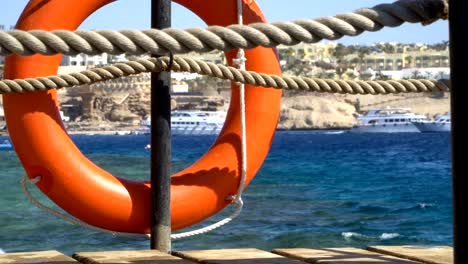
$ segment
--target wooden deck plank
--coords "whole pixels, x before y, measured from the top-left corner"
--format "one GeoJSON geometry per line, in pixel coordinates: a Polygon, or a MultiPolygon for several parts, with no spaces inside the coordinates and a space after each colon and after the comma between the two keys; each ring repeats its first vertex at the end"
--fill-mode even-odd
{"type": "Polygon", "coordinates": [[[420,263],[412,261],[369,251],[361,249],[351,248],[327,248],[321,249],[299,248],[289,248],[285,249],[273,249],[272,252],[281,255],[291,258],[302,260],[311,263],[343,264],[362,263],[371,263],[394,264],[411,264],[420,263]]]}
{"type": "Polygon", "coordinates": [[[285,257],[268,252],[252,248],[244,248],[240,249],[231,249],[209,250],[176,251],[173,254],[180,257],[185,259],[189,259],[200,263],[209,264],[252,264],[250,263],[259,264],[300,264],[305,262],[303,262],[286,258],[285,257]]]}
{"type": "Polygon", "coordinates": [[[444,246],[423,246],[408,245],[404,246],[372,246],[368,248],[368,250],[381,253],[400,257],[413,260],[419,261],[424,263],[437,264],[451,264],[454,262],[453,249],[452,247],[444,246]]]}
{"type": "Polygon", "coordinates": [[[144,264],[156,263],[161,264],[194,264],[193,262],[189,261],[155,250],[131,250],[127,251],[114,251],[92,252],[77,252],[72,256],[79,261],[84,264],[112,264],[121,263],[144,264]]]}
{"type": "Polygon", "coordinates": [[[38,264],[77,264],[77,261],[59,252],[54,250],[48,251],[24,252],[16,253],[12,253],[0,254],[0,263],[5,264],[33,264],[31,263],[38,264]]]}

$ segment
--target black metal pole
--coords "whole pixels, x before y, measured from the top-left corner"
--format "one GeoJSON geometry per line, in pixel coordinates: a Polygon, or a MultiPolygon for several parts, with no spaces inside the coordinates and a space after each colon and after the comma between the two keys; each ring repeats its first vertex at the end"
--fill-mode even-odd
{"type": "Polygon", "coordinates": [[[468,49],[465,37],[467,31],[466,27],[468,24],[468,1],[464,0],[450,0],[449,17],[450,52],[451,68],[451,112],[452,130],[451,131],[453,190],[454,230],[454,251],[455,263],[462,264],[468,263],[468,250],[465,249],[468,244],[468,208],[467,203],[468,197],[466,188],[468,185],[468,166],[465,159],[468,148],[468,128],[464,122],[468,112],[468,92],[467,88],[468,78],[466,78],[468,71],[466,64],[468,60],[468,49]]]}
{"type": "MultiPolygon", "coordinates": [[[[171,252],[171,241],[170,237],[171,233],[170,198],[171,178],[171,129],[170,122],[171,112],[170,103],[171,99],[170,92],[171,83],[170,72],[151,73],[151,211],[151,249],[156,249],[165,252],[171,252]]],[[[171,0],[152,0],[151,15],[151,27],[159,29],[165,28],[171,26],[171,0]]]]}

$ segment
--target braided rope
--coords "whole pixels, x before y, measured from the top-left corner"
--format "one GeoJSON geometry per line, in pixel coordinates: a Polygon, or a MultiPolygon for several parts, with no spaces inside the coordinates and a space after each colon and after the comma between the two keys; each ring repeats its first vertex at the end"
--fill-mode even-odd
{"type": "Polygon", "coordinates": [[[158,72],[171,70],[177,72],[190,72],[257,86],[269,87],[278,89],[299,90],[327,93],[356,94],[387,94],[417,92],[450,91],[450,82],[446,80],[414,80],[363,81],[323,79],[289,76],[279,76],[242,70],[232,67],[189,58],[175,56],[171,69],[169,69],[170,57],[165,57],[136,60],[88,70],[82,72],[56,76],[0,81],[0,94],[40,91],[82,85],[87,85],[98,82],[145,72],[158,72]]]}
{"type": "Polygon", "coordinates": [[[382,4],[369,8],[360,9],[352,13],[338,15],[333,17],[323,17],[312,20],[300,20],[292,22],[260,23],[254,23],[249,25],[211,26],[204,29],[195,28],[183,30],[171,28],[161,30],[153,29],[140,31],[130,30],[112,31],[108,30],[90,31],[70,31],[58,30],[50,32],[39,30],[26,31],[16,30],[5,32],[0,32],[0,55],[7,55],[11,54],[26,55],[38,54],[50,55],[61,53],[67,55],[75,55],[81,53],[93,55],[102,53],[117,54],[125,53],[134,55],[148,53],[154,54],[185,53],[190,51],[203,52],[214,50],[228,51],[235,48],[250,49],[258,46],[273,47],[281,44],[289,46],[302,42],[307,43],[315,43],[324,39],[335,40],[345,36],[356,36],[365,31],[377,31],[385,27],[396,27],[405,22],[429,24],[440,19],[448,19],[448,0],[400,0],[390,4],[382,4]]]}

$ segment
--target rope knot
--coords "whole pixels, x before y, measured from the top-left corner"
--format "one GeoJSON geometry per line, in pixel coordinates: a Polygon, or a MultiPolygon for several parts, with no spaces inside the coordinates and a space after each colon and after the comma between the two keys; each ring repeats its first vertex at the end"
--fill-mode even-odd
{"type": "Polygon", "coordinates": [[[240,69],[245,69],[245,63],[247,60],[245,56],[245,52],[244,49],[239,49],[237,53],[236,58],[233,59],[233,64],[237,66],[240,69]]]}
{"type": "Polygon", "coordinates": [[[169,62],[167,66],[167,71],[169,72],[171,71],[174,64],[174,56],[172,52],[169,52],[169,62]]]}
{"type": "Polygon", "coordinates": [[[165,72],[169,72],[173,70],[174,64],[174,56],[172,52],[169,52],[168,56],[164,56],[152,58],[152,60],[157,66],[155,71],[154,72],[164,71],[165,72]]]}
{"type": "Polygon", "coordinates": [[[35,178],[29,178],[29,181],[33,184],[37,184],[42,178],[42,176],[38,175],[40,176],[33,177],[35,178]]]}
{"type": "Polygon", "coordinates": [[[243,203],[244,203],[241,195],[231,195],[226,197],[226,200],[230,200],[233,204],[243,205],[243,203]]]}

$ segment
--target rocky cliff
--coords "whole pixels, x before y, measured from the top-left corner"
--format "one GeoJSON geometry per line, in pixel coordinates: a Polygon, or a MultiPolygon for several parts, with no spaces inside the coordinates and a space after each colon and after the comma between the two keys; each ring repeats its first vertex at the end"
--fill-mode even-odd
{"type": "Polygon", "coordinates": [[[355,107],[348,102],[345,101],[345,98],[331,95],[326,97],[309,95],[296,95],[298,96],[285,97],[282,99],[280,120],[278,126],[279,129],[326,129],[347,128],[352,127],[355,122],[355,118],[353,115],[356,111],[355,107]]]}

